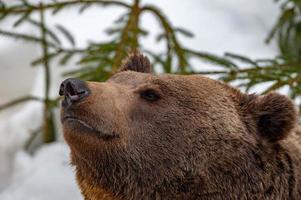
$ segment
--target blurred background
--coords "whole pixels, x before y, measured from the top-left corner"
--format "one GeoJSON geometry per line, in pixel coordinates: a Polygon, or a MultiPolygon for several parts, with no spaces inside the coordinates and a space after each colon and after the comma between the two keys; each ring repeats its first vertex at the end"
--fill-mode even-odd
{"type": "Polygon", "coordinates": [[[58,90],[60,82],[68,77],[78,77],[84,80],[104,81],[119,67],[123,58],[130,52],[137,49],[148,55],[157,73],[201,74],[227,82],[245,92],[263,94],[274,90],[290,96],[300,107],[301,81],[301,0],[226,0],[167,0],[163,1],[147,0],[92,0],[0,0],[0,200],[62,200],[69,199],[78,200],[82,199],[75,182],[73,168],[69,163],[69,150],[63,140],[59,117],[59,105],[58,90]]]}

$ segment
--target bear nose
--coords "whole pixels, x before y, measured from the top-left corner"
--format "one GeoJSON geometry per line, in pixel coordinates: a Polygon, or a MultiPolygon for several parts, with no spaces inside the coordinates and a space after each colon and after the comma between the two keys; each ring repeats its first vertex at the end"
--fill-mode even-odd
{"type": "Polygon", "coordinates": [[[76,102],[77,102],[83,99],[89,95],[89,90],[85,82],[75,78],[68,78],[61,83],[60,88],[59,95],[61,96],[65,96],[65,98],[63,102],[63,106],[69,106],[76,102]]]}

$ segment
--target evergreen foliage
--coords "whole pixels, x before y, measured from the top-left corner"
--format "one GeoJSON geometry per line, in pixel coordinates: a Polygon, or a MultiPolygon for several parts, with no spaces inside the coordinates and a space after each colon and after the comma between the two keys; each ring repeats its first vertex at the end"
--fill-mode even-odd
{"type": "Polygon", "coordinates": [[[282,9],[282,14],[268,36],[266,42],[269,43],[273,40],[277,40],[279,55],[275,58],[269,59],[253,60],[248,57],[231,53],[227,53],[222,57],[205,52],[197,51],[188,48],[178,40],[178,36],[183,35],[187,37],[193,37],[192,33],[182,28],[174,27],[158,7],[151,5],[142,5],[140,0],[135,0],[130,4],[117,0],[68,0],[58,1],[54,0],[50,3],[32,3],[33,1],[22,0],[15,4],[8,4],[0,0],[0,22],[15,16],[14,27],[18,27],[22,24],[27,24],[38,30],[39,35],[27,34],[16,31],[18,29],[6,30],[0,29],[0,35],[10,38],[40,44],[42,55],[33,61],[31,65],[42,65],[45,70],[45,95],[43,99],[32,96],[21,97],[0,107],[0,111],[20,103],[31,100],[44,102],[44,122],[41,128],[44,142],[51,142],[55,140],[55,126],[53,118],[53,111],[58,106],[59,98],[51,99],[49,93],[51,82],[51,75],[50,71],[52,60],[59,60],[59,65],[65,65],[74,57],[78,58],[79,69],[66,73],[86,80],[104,81],[120,66],[127,53],[138,49],[148,54],[159,68],[166,73],[193,74],[218,74],[223,81],[230,82],[241,79],[241,87],[248,90],[258,84],[272,82],[270,87],[264,93],[286,86],[290,89],[291,98],[297,98],[301,92],[301,75],[300,71],[301,65],[301,0],[294,0],[276,1],[282,9]],[[111,36],[107,41],[90,43],[86,48],[80,49],[76,47],[76,38],[62,25],[49,26],[45,17],[45,12],[51,12],[53,16],[70,8],[76,8],[80,14],[96,6],[117,6],[123,8],[125,11],[106,32],[111,36]],[[166,47],[163,53],[154,52],[141,45],[141,37],[148,37],[149,30],[143,29],[140,22],[143,13],[149,13],[155,17],[161,28],[161,32],[157,37],[157,42],[164,42],[166,47]],[[192,57],[210,62],[214,65],[220,67],[220,71],[195,71],[191,63],[192,57]],[[70,47],[66,48],[61,43],[63,37],[70,43],[70,47]],[[249,67],[239,68],[240,63],[245,63],[249,67]],[[38,19],[34,18],[35,13],[40,14],[38,19]]]}
{"type": "Polygon", "coordinates": [[[270,33],[269,33],[265,42],[269,44],[272,40],[276,40],[279,51],[279,55],[274,58],[261,59],[257,60],[253,60],[245,56],[229,53],[225,53],[225,58],[235,63],[239,60],[239,63],[244,63],[250,67],[241,68],[237,67],[237,64],[234,64],[235,67],[231,69],[224,67],[224,70],[216,71],[200,72],[204,74],[220,74],[222,81],[231,82],[237,80],[241,82],[240,86],[248,90],[256,85],[264,83],[272,83],[263,93],[267,93],[284,87],[289,87],[289,95],[294,99],[300,97],[301,91],[301,0],[284,0],[286,1],[276,0],[275,2],[279,4],[282,12],[270,33]]]}

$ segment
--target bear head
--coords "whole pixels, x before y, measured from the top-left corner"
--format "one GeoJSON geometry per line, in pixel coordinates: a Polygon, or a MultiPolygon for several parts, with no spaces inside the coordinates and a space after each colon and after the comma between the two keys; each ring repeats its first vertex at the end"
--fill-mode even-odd
{"type": "Polygon", "coordinates": [[[74,79],[68,79],[62,83],[60,93],[65,96],[62,105],[61,115],[65,139],[71,148],[71,162],[75,165],[78,182],[84,195],[88,199],[148,199],[214,199],[224,197],[232,199],[243,197],[247,198],[256,197],[260,198],[273,197],[275,191],[284,195],[289,195],[289,177],[291,160],[287,157],[287,153],[281,142],[286,139],[296,124],[297,112],[291,100],[284,96],[276,93],[272,93],[262,96],[251,94],[245,94],[221,82],[198,75],[177,75],[165,74],[157,75],[152,73],[152,68],[148,59],[139,53],[133,53],[125,60],[121,69],[105,82],[85,82],[74,79]],[[277,187],[278,182],[283,189],[277,187]]]}

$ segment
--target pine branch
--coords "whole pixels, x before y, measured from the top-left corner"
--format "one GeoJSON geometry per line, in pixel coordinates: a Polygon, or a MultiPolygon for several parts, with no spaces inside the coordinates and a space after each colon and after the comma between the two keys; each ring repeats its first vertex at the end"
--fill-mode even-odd
{"type": "MultiPolygon", "coordinates": [[[[293,87],[295,86],[292,84],[296,83],[296,85],[298,88],[301,83],[301,75],[299,74],[298,76],[294,78],[290,78],[286,81],[278,81],[264,91],[263,94],[266,94],[270,92],[278,89],[286,85],[287,85],[292,88],[293,87]]],[[[301,95],[300,93],[299,95],[301,95]]]]}
{"type": "Polygon", "coordinates": [[[44,15],[44,8],[42,4],[41,3],[40,10],[40,17],[41,23],[40,21],[41,35],[41,42],[42,50],[44,58],[43,60],[44,60],[45,76],[45,97],[46,103],[49,99],[50,81],[51,77],[50,76],[50,68],[48,60],[48,45],[49,45],[46,38],[46,31],[44,15]]]}
{"type": "Polygon", "coordinates": [[[117,47],[115,53],[115,57],[112,64],[112,70],[113,72],[117,70],[121,65],[122,64],[122,60],[125,58],[127,50],[129,52],[134,51],[137,49],[138,45],[138,36],[137,29],[139,21],[140,9],[139,4],[140,0],[135,0],[135,1],[131,9],[131,13],[129,14],[129,18],[126,24],[121,33],[120,40],[117,45],[117,47]]]}
{"type": "Polygon", "coordinates": [[[32,131],[30,136],[29,138],[25,143],[23,147],[25,151],[30,151],[32,145],[41,132],[42,131],[42,127],[38,127],[36,130],[32,131]]]}
{"type": "MultiPolygon", "coordinates": [[[[64,1],[45,4],[41,5],[43,6],[43,10],[56,10],[70,7],[75,6],[85,5],[92,4],[106,6],[111,5],[122,6],[120,7],[131,8],[128,4],[121,1],[113,0],[71,0],[69,1],[64,1]]],[[[0,14],[13,15],[15,15],[27,13],[39,12],[41,8],[40,4],[36,4],[26,3],[28,4],[23,4],[15,6],[10,7],[6,7],[4,6],[0,7],[0,14]]]]}
{"type": "Polygon", "coordinates": [[[64,27],[60,25],[56,25],[56,27],[61,33],[65,35],[66,39],[73,45],[71,46],[75,46],[75,40],[71,33],[65,28],[64,27]]]}
{"type": "Polygon", "coordinates": [[[6,109],[8,109],[12,107],[20,104],[23,103],[30,101],[38,101],[43,102],[44,100],[40,98],[33,96],[26,96],[19,98],[11,101],[2,105],[0,105],[0,111],[2,111],[6,109]]]}
{"type": "Polygon", "coordinates": [[[181,71],[181,72],[185,72],[188,64],[187,58],[185,57],[185,53],[184,49],[180,44],[175,34],[175,32],[173,28],[170,24],[165,16],[164,17],[160,10],[153,6],[149,5],[142,7],[143,12],[144,11],[148,11],[152,13],[158,18],[161,25],[165,32],[164,36],[165,36],[167,43],[169,43],[167,51],[167,55],[169,55],[171,50],[174,51],[177,57],[179,62],[178,67],[181,71]]]}
{"type": "Polygon", "coordinates": [[[195,57],[197,57],[208,62],[219,65],[219,66],[223,66],[223,67],[235,70],[239,68],[237,66],[233,61],[232,63],[229,59],[223,58],[220,57],[209,53],[201,52],[194,51],[189,49],[185,49],[185,53],[186,52],[191,55],[195,57]]]}
{"type": "MultiPolygon", "coordinates": [[[[45,30],[48,37],[49,36],[57,45],[61,45],[61,41],[60,41],[59,37],[57,37],[55,33],[51,30],[50,29],[45,27],[47,29],[45,30]]],[[[29,18],[30,19],[26,19],[26,21],[27,21],[36,28],[40,29],[41,25],[40,22],[38,22],[34,20],[29,18]]]]}
{"type": "MultiPolygon", "coordinates": [[[[59,62],[61,65],[65,65],[70,59],[72,57],[76,54],[82,55],[88,51],[87,49],[79,49],[75,48],[71,49],[67,48],[57,47],[50,54],[50,51],[47,55],[48,62],[49,62],[54,59],[60,56],[61,55],[63,55],[59,62]]],[[[45,58],[43,54],[42,56],[32,61],[31,64],[33,66],[35,66],[43,63],[45,58]]]]}
{"type": "MultiPolygon", "coordinates": [[[[2,35],[6,37],[15,39],[20,40],[27,42],[40,43],[43,41],[41,38],[35,36],[19,33],[12,32],[8,31],[0,30],[0,35],[2,35]]],[[[54,47],[58,47],[55,44],[48,41],[47,40],[48,46],[54,47]]]]}
{"type": "Polygon", "coordinates": [[[50,68],[48,60],[48,45],[46,37],[47,37],[47,31],[45,23],[44,12],[44,8],[42,2],[40,5],[40,21],[41,27],[40,25],[41,31],[41,40],[42,38],[41,44],[44,60],[43,58],[44,63],[45,77],[45,93],[44,114],[43,135],[43,139],[45,143],[53,142],[55,139],[55,128],[52,110],[52,108],[50,104],[50,99],[49,95],[51,82],[51,77],[50,68]]]}
{"type": "MultiPolygon", "coordinates": [[[[295,68],[295,66],[301,66],[301,60],[300,62],[286,63],[283,64],[267,65],[258,66],[260,65],[254,65],[248,68],[237,68],[232,70],[216,71],[203,71],[197,72],[195,73],[202,74],[222,74],[222,73],[226,74],[230,72],[234,72],[238,74],[241,73],[259,73],[257,74],[264,73],[270,73],[275,71],[276,70],[287,70],[291,68],[295,68]]],[[[255,62],[254,60],[253,62],[255,62]]]]}

